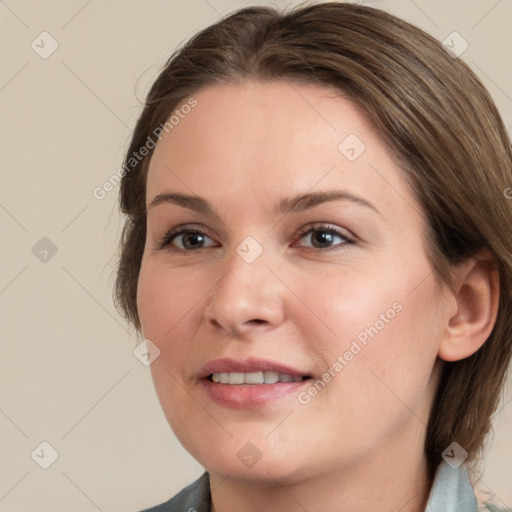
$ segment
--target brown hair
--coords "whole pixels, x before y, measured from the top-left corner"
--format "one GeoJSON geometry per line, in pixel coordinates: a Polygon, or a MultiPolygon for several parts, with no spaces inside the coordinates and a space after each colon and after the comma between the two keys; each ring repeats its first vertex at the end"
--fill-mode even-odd
{"type": "MultiPolygon", "coordinates": [[[[512,201],[506,199],[504,192],[512,183],[512,153],[509,138],[491,97],[476,76],[460,59],[452,57],[439,42],[421,30],[383,11],[352,4],[325,2],[282,12],[270,7],[250,7],[239,10],[201,31],[173,54],[152,86],[126,155],[125,165],[167,120],[177,106],[207,84],[255,79],[263,81],[284,79],[299,83],[314,83],[334,87],[352,100],[368,115],[404,168],[409,183],[425,213],[428,223],[428,252],[437,280],[451,283],[450,267],[487,246],[495,257],[500,281],[500,305],[494,329],[482,348],[465,360],[445,363],[430,416],[425,444],[425,451],[431,479],[441,459],[441,454],[454,440],[468,452],[470,460],[475,460],[491,427],[491,417],[498,404],[512,350],[512,242],[510,235],[512,201]]],[[[122,177],[119,205],[126,216],[120,247],[121,251],[115,291],[116,304],[139,332],[140,326],[136,303],[137,283],[146,235],[145,182],[151,152],[122,177]]]]}

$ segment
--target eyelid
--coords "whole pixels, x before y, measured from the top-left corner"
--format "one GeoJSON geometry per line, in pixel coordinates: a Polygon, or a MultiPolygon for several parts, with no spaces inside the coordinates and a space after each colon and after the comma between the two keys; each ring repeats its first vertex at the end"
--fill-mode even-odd
{"type": "Polygon", "coordinates": [[[322,230],[331,230],[339,232],[341,234],[346,234],[348,238],[350,232],[346,229],[338,226],[329,222],[317,221],[309,224],[299,229],[299,233],[304,233],[309,231],[313,229],[322,230]]]}

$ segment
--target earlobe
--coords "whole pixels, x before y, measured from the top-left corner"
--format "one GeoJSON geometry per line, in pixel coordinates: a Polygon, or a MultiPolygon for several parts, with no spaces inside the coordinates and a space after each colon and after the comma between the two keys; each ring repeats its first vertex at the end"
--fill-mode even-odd
{"type": "Polygon", "coordinates": [[[499,303],[499,275],[495,264],[495,260],[490,251],[484,249],[459,266],[455,271],[456,275],[456,293],[455,297],[457,306],[455,313],[448,318],[440,344],[438,354],[440,358],[446,361],[457,361],[468,357],[474,353],[483,345],[490,335],[496,320],[499,303]]]}

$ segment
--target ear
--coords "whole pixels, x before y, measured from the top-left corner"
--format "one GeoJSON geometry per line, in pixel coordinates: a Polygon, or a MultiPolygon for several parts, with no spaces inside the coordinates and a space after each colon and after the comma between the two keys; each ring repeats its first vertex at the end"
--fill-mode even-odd
{"type": "Polygon", "coordinates": [[[499,302],[499,276],[494,257],[488,249],[484,249],[474,256],[454,268],[455,282],[455,292],[452,296],[456,303],[455,313],[450,313],[439,347],[438,354],[440,358],[446,361],[457,361],[468,357],[477,351],[490,336],[496,320],[499,302]]]}

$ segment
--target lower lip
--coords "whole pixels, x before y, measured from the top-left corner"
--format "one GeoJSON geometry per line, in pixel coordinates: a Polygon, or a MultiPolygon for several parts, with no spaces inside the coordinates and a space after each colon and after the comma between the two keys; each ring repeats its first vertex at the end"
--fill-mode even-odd
{"type": "Polygon", "coordinates": [[[296,395],[302,387],[311,384],[309,379],[297,382],[268,384],[235,385],[215,383],[207,379],[202,379],[201,383],[206,392],[214,401],[221,405],[226,407],[250,409],[267,405],[277,400],[296,395]]]}

